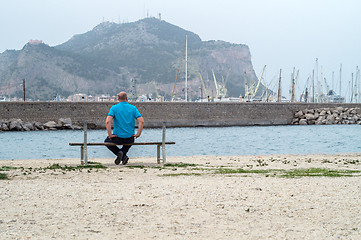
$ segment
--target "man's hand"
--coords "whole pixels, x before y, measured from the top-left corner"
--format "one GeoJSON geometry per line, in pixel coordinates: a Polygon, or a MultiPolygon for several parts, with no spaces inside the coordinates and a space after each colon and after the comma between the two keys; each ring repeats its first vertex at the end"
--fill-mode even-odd
{"type": "Polygon", "coordinates": [[[138,129],[136,134],[132,135],[132,136],[136,138],[140,137],[141,134],[143,129],[144,121],[143,117],[139,117],[138,119],[137,117],[138,125],[138,129]]]}
{"type": "Polygon", "coordinates": [[[111,134],[112,135],[108,136],[110,140],[111,139],[115,137],[117,137],[117,135],[111,134]]]}
{"type": "Polygon", "coordinates": [[[133,135],[132,136],[136,138],[140,137],[140,135],[142,134],[138,133],[133,135]]]}
{"type": "Polygon", "coordinates": [[[112,134],[111,125],[113,121],[113,117],[111,116],[107,116],[106,121],[106,129],[108,134],[108,138],[110,139],[116,135],[114,135],[112,134]]]}

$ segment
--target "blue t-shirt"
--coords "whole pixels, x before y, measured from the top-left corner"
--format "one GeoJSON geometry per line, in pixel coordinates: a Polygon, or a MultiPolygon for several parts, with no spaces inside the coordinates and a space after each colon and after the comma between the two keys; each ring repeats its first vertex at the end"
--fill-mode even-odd
{"type": "Polygon", "coordinates": [[[113,130],[113,134],[116,135],[121,138],[128,138],[135,134],[135,119],[136,119],[142,116],[141,115],[136,107],[132,105],[127,102],[120,102],[117,104],[112,106],[108,114],[108,116],[112,116],[113,118],[113,124],[114,128],[113,130]]]}

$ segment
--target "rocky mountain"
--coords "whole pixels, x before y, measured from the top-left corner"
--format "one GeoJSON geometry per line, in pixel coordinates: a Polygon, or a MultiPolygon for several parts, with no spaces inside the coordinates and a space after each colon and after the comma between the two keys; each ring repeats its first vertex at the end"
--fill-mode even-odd
{"type": "Polygon", "coordinates": [[[119,24],[107,22],[101,23],[89,32],[73,36],[70,40],[60,45],[52,47],[40,42],[29,42],[20,51],[8,50],[0,54],[0,95],[22,96],[21,80],[26,78],[27,96],[34,100],[51,100],[57,94],[68,96],[76,93],[97,94],[103,93],[113,95],[122,90],[128,91],[134,95],[149,94],[156,96],[165,96],[169,101],[175,85],[174,96],[184,98],[185,64],[184,56],[186,35],[188,48],[188,92],[192,99],[200,96],[201,76],[207,89],[202,91],[215,97],[217,92],[214,81],[213,72],[218,83],[226,84],[227,93],[223,90],[224,95],[236,97],[244,94],[244,81],[257,81],[251,62],[251,56],[248,46],[241,44],[233,44],[221,41],[202,41],[198,35],[161,20],[153,18],[146,18],[136,22],[119,24]]]}

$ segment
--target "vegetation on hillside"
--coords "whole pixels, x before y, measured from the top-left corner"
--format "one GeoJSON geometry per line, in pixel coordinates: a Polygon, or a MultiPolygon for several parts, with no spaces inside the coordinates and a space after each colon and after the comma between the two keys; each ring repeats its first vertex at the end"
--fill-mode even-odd
{"type": "Polygon", "coordinates": [[[119,24],[106,22],[100,24],[90,31],[83,34],[76,35],[66,42],[58,46],[52,47],[45,44],[26,44],[23,49],[16,51],[6,51],[0,55],[0,94],[22,96],[21,80],[26,78],[27,94],[28,98],[35,100],[51,100],[58,94],[65,96],[77,93],[96,94],[106,93],[113,95],[121,89],[128,91],[137,90],[137,95],[149,93],[163,94],[169,97],[175,81],[178,70],[179,72],[178,85],[177,91],[181,93],[184,80],[184,62],[185,36],[188,36],[188,75],[190,91],[193,95],[197,95],[201,85],[199,73],[204,74],[204,78],[208,81],[209,92],[216,89],[213,83],[212,69],[219,81],[229,75],[227,87],[229,95],[237,97],[244,92],[244,72],[246,71],[256,80],[251,61],[249,50],[246,45],[215,41],[202,42],[199,36],[169,23],[153,18],[147,18],[136,22],[119,24]],[[153,90],[148,90],[152,86],[153,90]]]}

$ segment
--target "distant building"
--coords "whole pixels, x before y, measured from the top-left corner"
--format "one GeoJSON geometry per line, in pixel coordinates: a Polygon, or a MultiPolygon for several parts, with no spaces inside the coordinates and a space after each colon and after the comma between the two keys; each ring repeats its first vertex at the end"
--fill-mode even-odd
{"type": "Polygon", "coordinates": [[[104,95],[97,96],[96,101],[99,102],[106,102],[110,101],[111,98],[110,95],[106,95],[102,94],[104,95]]]}
{"type": "Polygon", "coordinates": [[[117,97],[115,96],[111,96],[108,94],[103,94],[94,96],[90,95],[82,94],[84,93],[79,93],[69,96],[67,99],[67,101],[74,102],[115,102],[117,101],[117,97]]]}
{"type": "Polygon", "coordinates": [[[68,97],[68,101],[77,102],[84,102],[88,101],[88,96],[86,94],[78,93],[79,94],[75,94],[68,97]]]}
{"type": "Polygon", "coordinates": [[[95,100],[94,96],[90,95],[88,97],[88,101],[90,102],[94,102],[95,100]]]}

